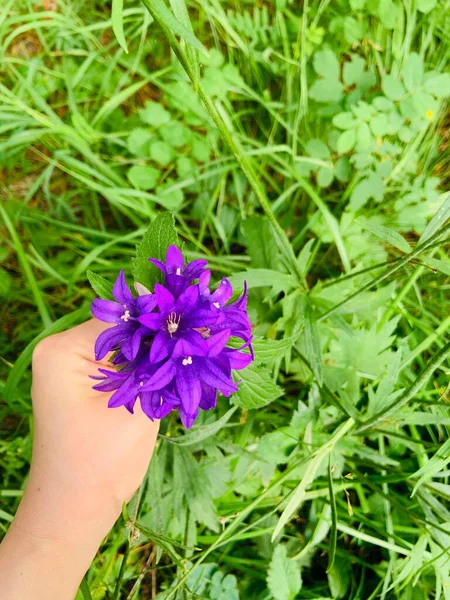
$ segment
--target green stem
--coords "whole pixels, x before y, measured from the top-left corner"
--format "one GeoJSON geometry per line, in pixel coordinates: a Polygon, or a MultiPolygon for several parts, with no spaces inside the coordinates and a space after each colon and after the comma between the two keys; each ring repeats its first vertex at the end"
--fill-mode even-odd
{"type": "Polygon", "coordinates": [[[80,586],[80,590],[83,596],[84,600],[92,600],[92,598],[89,587],[87,582],[87,578],[88,577],[84,576],[81,582],[80,586]]]}
{"type": "Polygon", "coordinates": [[[450,224],[448,224],[427,240],[421,244],[417,245],[413,251],[395,264],[391,270],[368,283],[346,298],[333,306],[318,317],[318,323],[336,312],[340,308],[363,292],[368,290],[382,282],[399,270],[405,266],[423,252],[431,247],[439,239],[450,230],[450,224]]]}
{"type": "Polygon", "coordinates": [[[416,379],[410,387],[406,390],[399,399],[395,401],[366,421],[362,423],[358,430],[355,433],[355,435],[360,435],[379,423],[380,420],[388,417],[394,413],[410,401],[425,384],[434,372],[450,355],[450,342],[448,342],[441,351],[437,353],[433,359],[416,379]]]}
{"type": "Polygon", "coordinates": [[[24,248],[17,232],[9,216],[4,208],[0,205],[0,214],[9,232],[15,248],[18,260],[22,268],[22,270],[27,280],[37,308],[41,317],[43,323],[46,328],[52,324],[52,320],[48,311],[47,307],[36,279],[30,265],[24,248]]]}
{"type": "Polygon", "coordinates": [[[250,158],[246,157],[243,149],[237,139],[233,136],[226,123],[213,101],[208,95],[200,84],[196,82],[195,72],[178,40],[162,19],[153,4],[152,0],[141,0],[160,27],[164,36],[194,85],[210,116],[218,128],[225,142],[228,146],[245,175],[276,235],[285,258],[291,272],[296,278],[299,285],[303,290],[307,290],[307,284],[297,262],[295,254],[285,232],[276,219],[263,187],[259,181],[250,158]]]}

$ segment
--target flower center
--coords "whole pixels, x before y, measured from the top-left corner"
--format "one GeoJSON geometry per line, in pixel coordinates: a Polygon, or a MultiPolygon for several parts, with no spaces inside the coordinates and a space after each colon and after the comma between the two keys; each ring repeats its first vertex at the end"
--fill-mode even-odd
{"type": "Polygon", "coordinates": [[[182,360],[182,365],[184,366],[191,365],[192,363],[192,358],[190,355],[182,360]]]}
{"type": "Polygon", "coordinates": [[[130,312],[129,310],[125,310],[124,314],[120,317],[124,322],[128,322],[128,321],[130,318],[130,312]]]}
{"type": "Polygon", "coordinates": [[[181,275],[181,269],[179,266],[176,270],[176,275],[181,275]]]}
{"type": "Polygon", "coordinates": [[[218,302],[213,302],[213,306],[219,309],[220,307],[220,303],[218,302]]]}
{"type": "Polygon", "coordinates": [[[176,315],[175,313],[171,313],[168,317],[167,322],[167,329],[171,337],[178,329],[181,318],[181,315],[176,315]]]}

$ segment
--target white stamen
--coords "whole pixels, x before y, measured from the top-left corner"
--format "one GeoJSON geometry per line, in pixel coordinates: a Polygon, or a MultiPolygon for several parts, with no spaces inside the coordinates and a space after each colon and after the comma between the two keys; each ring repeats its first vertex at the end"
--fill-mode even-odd
{"type": "Polygon", "coordinates": [[[177,331],[181,319],[181,315],[176,315],[175,313],[171,313],[168,318],[167,321],[167,329],[169,333],[170,336],[177,331]]]}
{"type": "Polygon", "coordinates": [[[213,306],[214,306],[219,309],[220,307],[220,303],[218,302],[213,302],[213,306]]]}
{"type": "Polygon", "coordinates": [[[164,397],[160,396],[160,406],[162,406],[163,402],[163,398],[164,397]]]}
{"type": "Polygon", "coordinates": [[[130,312],[129,310],[125,310],[125,313],[120,317],[124,322],[128,322],[128,321],[130,318],[130,312]]]}
{"type": "Polygon", "coordinates": [[[141,387],[145,384],[141,381],[140,383],[139,383],[140,388],[141,387]]]}
{"type": "Polygon", "coordinates": [[[178,267],[176,270],[176,275],[181,275],[181,268],[178,267]]]}
{"type": "Polygon", "coordinates": [[[182,365],[184,366],[191,365],[192,363],[192,358],[193,357],[189,356],[182,360],[182,365]]]}

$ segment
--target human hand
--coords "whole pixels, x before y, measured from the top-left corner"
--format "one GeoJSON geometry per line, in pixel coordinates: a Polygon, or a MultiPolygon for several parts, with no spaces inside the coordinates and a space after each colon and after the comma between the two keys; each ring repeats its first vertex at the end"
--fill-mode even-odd
{"type": "Polygon", "coordinates": [[[107,405],[110,394],[91,390],[95,382],[88,376],[97,375],[99,367],[111,367],[106,360],[95,362],[93,352],[95,340],[107,326],[93,319],[72,329],[44,339],[36,348],[33,357],[33,373],[32,396],[35,428],[33,452],[32,473],[38,475],[50,484],[60,486],[72,494],[95,494],[101,499],[105,510],[110,507],[114,513],[120,512],[122,503],[129,500],[140,484],[145,475],[155,444],[160,421],[151,422],[138,407],[133,415],[122,409],[109,409],[107,405]]]}
{"type": "Polygon", "coordinates": [[[33,374],[32,395],[34,419],[33,457],[29,480],[19,509],[5,539],[0,546],[0,598],[11,600],[63,600],[72,598],[99,545],[120,514],[122,503],[130,499],[144,477],[155,445],[159,422],[151,422],[138,408],[133,416],[124,409],[107,409],[109,394],[92,390],[93,380],[88,377],[97,374],[97,368],[107,364],[95,362],[93,348],[97,336],[106,326],[94,319],[67,331],[48,337],[38,344],[33,355],[33,374]]]}

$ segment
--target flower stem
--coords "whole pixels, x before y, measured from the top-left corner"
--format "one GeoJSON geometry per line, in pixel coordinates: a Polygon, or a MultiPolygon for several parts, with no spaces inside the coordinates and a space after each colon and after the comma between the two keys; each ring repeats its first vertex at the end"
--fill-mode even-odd
{"type": "Polygon", "coordinates": [[[232,134],[225,121],[212,100],[195,77],[195,71],[185,51],[176,37],[160,15],[152,0],[142,0],[144,5],[158,24],[166,40],[182,65],[193,84],[207,111],[219,130],[225,142],[228,146],[245,175],[248,181],[272,227],[277,238],[280,247],[290,271],[295,277],[299,285],[303,290],[307,290],[307,284],[299,266],[293,249],[285,232],[278,222],[273,212],[268,198],[263,187],[258,180],[252,161],[244,152],[239,142],[232,134]]]}

